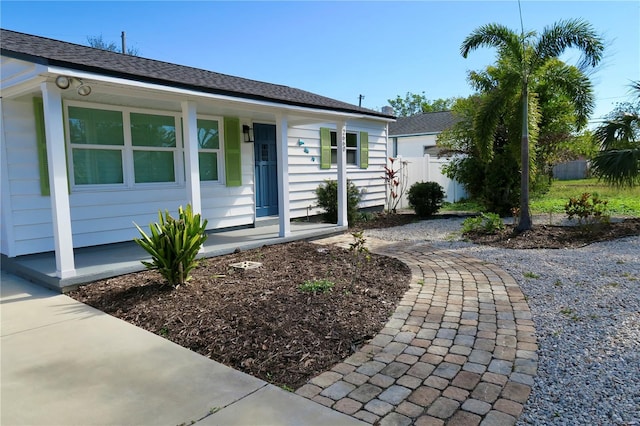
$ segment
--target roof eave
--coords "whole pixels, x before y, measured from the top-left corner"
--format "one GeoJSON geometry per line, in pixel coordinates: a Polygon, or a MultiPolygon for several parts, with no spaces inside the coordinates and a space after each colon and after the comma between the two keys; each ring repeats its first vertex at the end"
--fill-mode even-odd
{"type": "Polygon", "coordinates": [[[367,118],[390,122],[394,121],[396,117],[374,111],[366,111],[346,108],[325,106],[301,102],[292,101],[242,92],[218,89],[191,84],[177,82],[168,80],[109,70],[99,67],[88,66],[71,62],[45,58],[39,56],[31,55],[0,48],[0,53],[11,58],[28,61],[41,65],[58,67],[87,72],[118,78],[170,87],[195,91],[205,93],[257,101],[270,102],[285,105],[324,111],[330,111],[342,113],[360,115],[367,118]]]}

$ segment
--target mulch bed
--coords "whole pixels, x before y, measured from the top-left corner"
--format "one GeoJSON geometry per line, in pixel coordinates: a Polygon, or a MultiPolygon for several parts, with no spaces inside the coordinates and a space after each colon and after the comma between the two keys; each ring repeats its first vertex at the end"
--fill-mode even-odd
{"type": "Polygon", "coordinates": [[[545,248],[554,249],[582,247],[595,242],[612,240],[629,236],[640,235],[640,218],[633,218],[619,222],[589,226],[568,226],[534,225],[533,230],[516,233],[514,226],[507,226],[504,230],[492,235],[474,232],[465,234],[465,237],[475,243],[510,249],[541,249],[545,248]]]}
{"type": "Polygon", "coordinates": [[[354,352],[364,341],[373,337],[384,325],[407,289],[410,279],[410,269],[398,260],[372,254],[370,261],[356,259],[352,252],[335,246],[321,246],[306,242],[294,242],[203,260],[188,283],[175,289],[166,286],[159,274],[153,271],[136,273],[100,281],[81,287],[69,296],[215,360],[277,385],[295,389],[312,377],[327,370],[354,352]],[[324,279],[336,284],[330,292],[316,294],[302,291],[298,288],[304,281],[324,279]],[[229,264],[243,261],[262,262],[261,268],[244,270],[232,269],[229,264]]]}

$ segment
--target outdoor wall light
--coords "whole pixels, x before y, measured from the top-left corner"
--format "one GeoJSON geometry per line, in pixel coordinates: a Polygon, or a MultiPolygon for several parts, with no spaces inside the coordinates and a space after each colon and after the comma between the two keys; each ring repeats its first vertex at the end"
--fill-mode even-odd
{"type": "Polygon", "coordinates": [[[254,134],[253,130],[250,126],[246,125],[242,125],[242,129],[244,136],[244,142],[249,143],[254,142],[254,134]]]}
{"type": "Polygon", "coordinates": [[[55,83],[58,88],[63,89],[63,90],[68,88],[69,87],[71,82],[69,77],[68,77],[61,75],[56,78],[55,83]]]}
{"type": "Polygon", "coordinates": [[[76,88],[77,92],[80,96],[88,96],[91,92],[91,87],[85,84],[81,79],[60,75],[55,79],[55,83],[57,87],[64,90],[68,89],[72,84],[76,88]]]}
{"type": "Polygon", "coordinates": [[[88,96],[91,92],[91,87],[85,84],[84,82],[80,81],[80,84],[77,89],[77,93],[81,96],[88,96]]]}

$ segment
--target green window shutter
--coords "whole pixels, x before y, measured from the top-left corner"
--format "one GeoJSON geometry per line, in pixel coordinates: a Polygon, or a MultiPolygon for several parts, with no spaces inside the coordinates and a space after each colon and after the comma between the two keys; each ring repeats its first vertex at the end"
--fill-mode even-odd
{"type": "Polygon", "coordinates": [[[35,125],[37,146],[39,169],[41,195],[46,196],[50,195],[49,176],[48,169],[46,139],[44,116],[43,102],[42,98],[33,98],[33,102],[35,119],[35,125]]]}
{"type": "Polygon", "coordinates": [[[225,166],[226,186],[232,187],[242,185],[241,154],[241,139],[240,122],[239,118],[231,117],[224,117],[224,148],[225,166]]]}
{"type": "Polygon", "coordinates": [[[320,163],[320,169],[331,169],[331,129],[327,128],[320,128],[320,144],[321,148],[320,163]]]}
{"type": "Polygon", "coordinates": [[[368,132],[360,132],[360,169],[364,169],[368,168],[369,162],[369,151],[368,132]]]}

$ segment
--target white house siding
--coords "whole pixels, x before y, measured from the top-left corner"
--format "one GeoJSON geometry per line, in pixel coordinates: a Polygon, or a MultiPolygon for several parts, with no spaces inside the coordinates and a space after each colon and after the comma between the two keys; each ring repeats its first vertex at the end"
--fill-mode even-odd
{"type": "Polygon", "coordinates": [[[13,226],[12,234],[3,229],[3,237],[2,249],[4,253],[10,256],[53,249],[53,233],[50,198],[41,196],[36,137],[34,126],[35,120],[33,110],[33,105],[30,98],[18,101],[10,100],[3,100],[2,106],[3,140],[3,154],[7,155],[3,161],[6,165],[8,174],[2,176],[9,181],[2,187],[8,189],[9,194],[3,194],[3,203],[8,203],[8,206],[3,206],[3,211],[9,215],[9,221],[13,226]]]}
{"type": "Polygon", "coordinates": [[[236,187],[228,187],[223,184],[201,182],[201,192],[202,214],[208,221],[207,229],[213,229],[252,224],[255,216],[254,181],[254,148],[253,144],[242,143],[242,186],[236,187]]]}
{"type": "MultiPolygon", "coordinates": [[[[317,202],[315,191],[318,186],[327,179],[335,180],[337,176],[337,166],[333,165],[330,169],[320,169],[320,127],[336,128],[334,123],[326,123],[314,125],[293,127],[289,129],[288,145],[289,149],[289,171],[290,207],[291,218],[297,218],[321,213],[323,211],[316,206],[317,202]],[[310,152],[304,153],[305,147],[310,152]],[[305,142],[299,146],[299,141],[305,142]]],[[[366,170],[354,165],[347,165],[347,178],[352,181],[363,193],[360,208],[383,206],[385,199],[385,189],[382,177],[387,154],[386,146],[387,142],[385,126],[377,123],[361,121],[357,122],[348,122],[346,127],[348,132],[368,132],[369,146],[369,166],[366,170]]]]}
{"type": "MultiPolygon", "coordinates": [[[[11,257],[27,254],[54,250],[52,217],[50,197],[41,195],[37,147],[32,98],[26,97],[19,100],[4,100],[2,104],[3,166],[7,168],[3,176],[8,182],[3,183],[3,211],[10,217],[2,222],[2,253],[11,257]],[[5,187],[9,194],[4,194],[5,187]]],[[[167,209],[175,214],[179,205],[187,205],[185,185],[161,185],[142,188],[91,191],[75,190],[70,193],[70,204],[74,247],[82,247],[130,240],[139,235],[133,224],[135,222],[146,230],[149,223],[156,222],[158,211],[167,209]]],[[[253,145],[243,143],[243,187],[227,187],[222,184],[203,183],[201,187],[203,216],[209,220],[208,229],[249,224],[253,223],[254,213],[253,178],[253,145]]]]}

